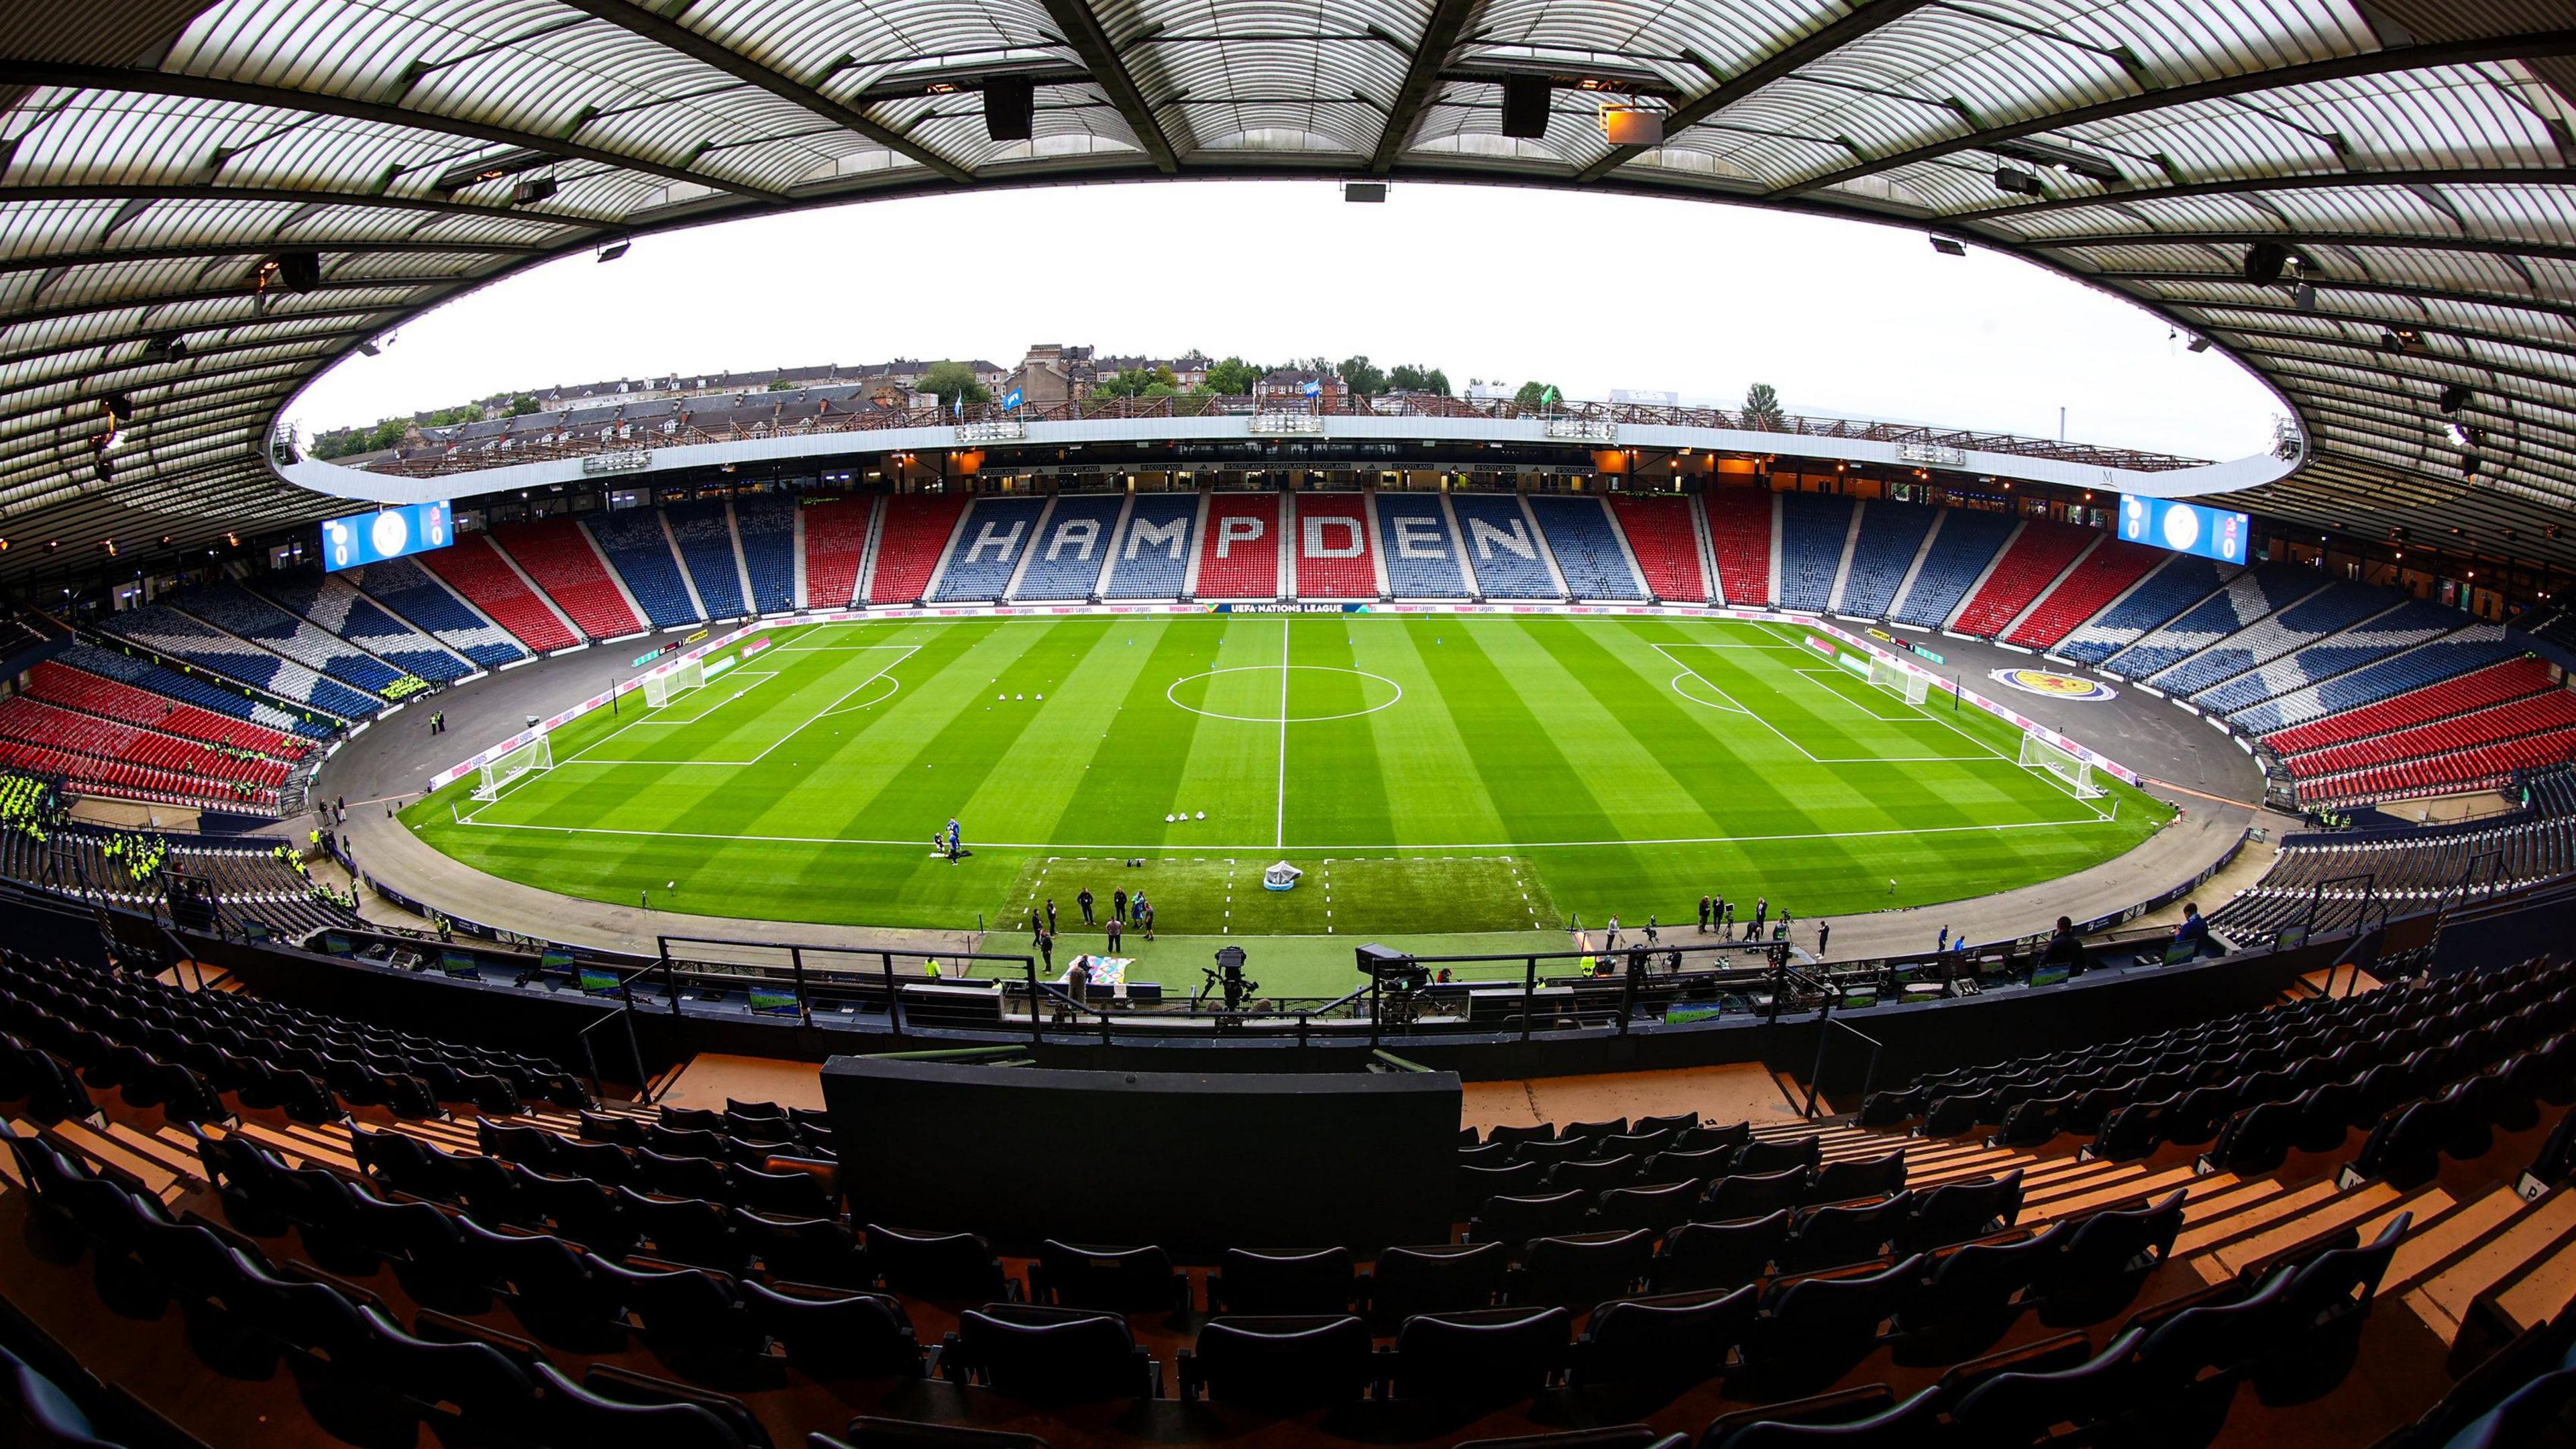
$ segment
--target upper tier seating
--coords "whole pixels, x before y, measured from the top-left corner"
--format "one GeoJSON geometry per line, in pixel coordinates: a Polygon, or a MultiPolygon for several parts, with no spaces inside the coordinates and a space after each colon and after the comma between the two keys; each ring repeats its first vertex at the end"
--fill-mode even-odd
{"type": "Polygon", "coordinates": [[[2551,689],[2478,709],[2443,716],[2408,728],[2288,757],[2283,761],[2300,780],[2333,776],[2368,767],[2424,758],[2554,731],[2576,753],[2576,695],[2560,687],[2551,689]]]}
{"type": "Polygon", "coordinates": [[[2250,625],[2261,618],[2325,586],[2327,580],[2315,569],[2293,564],[2267,563],[2236,573],[2218,593],[2148,633],[2104,663],[2107,669],[2132,679],[2144,679],[2250,625]]]}
{"type": "Polygon", "coordinates": [[[1279,497],[1275,494],[1217,492],[1210,496],[1205,535],[1201,541],[1197,596],[1204,599],[1267,599],[1279,596],[1279,497]]]}
{"type": "Polygon", "coordinates": [[[1773,602],[1771,585],[1776,495],[1762,489],[1713,487],[1705,496],[1707,525],[1724,603],[1739,607],[1760,607],[1773,602]]]}
{"type": "Polygon", "coordinates": [[[75,752],[105,762],[120,762],[195,780],[195,792],[216,798],[239,793],[239,788],[271,789],[285,781],[290,766],[281,761],[227,754],[201,742],[184,740],[136,726],[75,712],[23,694],[0,700],[0,735],[23,743],[75,752]]]}
{"type": "Polygon", "coordinates": [[[1295,496],[1296,533],[1292,546],[1296,573],[1291,592],[1302,598],[1337,600],[1364,600],[1377,598],[1379,589],[1364,495],[1353,493],[1304,493],[1295,496]]]}
{"type": "Polygon", "coordinates": [[[965,496],[914,494],[897,494],[885,499],[875,560],[868,587],[869,603],[908,603],[923,599],[968,500],[965,496]]]}
{"type": "MultiPolygon", "coordinates": [[[[805,578],[803,606],[818,609],[838,609],[849,605],[855,597],[858,576],[865,559],[867,537],[876,500],[863,499],[833,499],[809,504],[801,510],[804,535],[805,578]]],[[[745,533],[745,549],[751,548],[751,536],[745,533]]]]}
{"type": "Polygon", "coordinates": [[[1942,627],[1990,565],[2020,522],[2012,513],[1946,509],[1916,576],[1889,617],[1928,628],[1942,627]]]}
{"type": "Polygon", "coordinates": [[[414,675],[435,682],[451,682],[473,672],[473,665],[361,594],[345,577],[335,574],[279,577],[263,584],[263,591],[273,601],[323,629],[414,675]]]}
{"type": "MultiPolygon", "coordinates": [[[[547,530],[562,522],[564,529],[559,548],[563,559],[577,567],[584,529],[615,569],[618,578],[655,628],[673,628],[709,617],[692,600],[661,511],[648,507],[637,507],[590,515],[583,525],[558,520],[525,526],[531,530],[547,530]]],[[[502,530],[496,535],[577,620],[585,619],[551,578],[539,573],[520,544],[521,532],[502,530]]],[[[724,600],[739,600],[739,586],[726,590],[724,600]]],[[[725,549],[725,563],[731,568],[730,546],[725,549]]]]}
{"type": "Polygon", "coordinates": [[[2136,588],[2066,634],[2053,652],[2080,663],[2098,665],[2217,590],[2236,571],[2207,558],[2157,551],[2161,563],[2136,588]]]}
{"type": "Polygon", "coordinates": [[[662,510],[672,538],[709,619],[737,618],[750,611],[725,500],[700,500],[668,505],[662,510]]]}
{"type": "Polygon", "coordinates": [[[1039,529],[1033,552],[1013,596],[1017,599],[1051,601],[1081,601],[1092,597],[1109,554],[1125,499],[1119,494],[1057,496],[1039,529]]]}
{"type": "MultiPolygon", "coordinates": [[[[281,734],[312,739],[325,739],[335,731],[332,723],[321,716],[293,712],[139,658],[85,644],[72,647],[56,657],[56,662],[112,681],[281,734]]],[[[253,748],[266,748],[256,743],[208,734],[212,738],[253,748]]],[[[200,733],[191,726],[186,732],[200,733]]]]}
{"type": "Polygon", "coordinates": [[[1533,517],[1537,520],[1571,597],[1590,600],[1643,600],[1647,592],[1601,498],[1533,495],[1526,500],[1533,517]]]}
{"type": "Polygon", "coordinates": [[[795,499],[775,494],[737,499],[732,505],[734,526],[752,593],[751,608],[756,613],[779,613],[794,611],[800,604],[796,580],[796,533],[800,510],[795,499]]]}
{"type": "MultiPolygon", "coordinates": [[[[2231,717],[2257,704],[2436,639],[2458,627],[2465,616],[2427,601],[2409,599],[2356,625],[2327,636],[2196,695],[2193,701],[2210,713],[2231,717]]],[[[2311,605],[2302,604],[2278,616],[2281,621],[2304,615],[2311,605]]],[[[2385,604],[2392,595],[2376,589],[2374,603],[2385,604]]]]}
{"type": "Polygon", "coordinates": [[[2007,638],[2007,642],[2045,651],[2051,650],[2077,628],[2171,556],[2162,550],[2097,534],[2099,541],[2037,604],[2007,638]]]}
{"type": "Polygon", "coordinates": [[[988,497],[975,499],[947,556],[932,597],[945,602],[1001,601],[1018,564],[1028,548],[1047,500],[1022,497],[988,497]]]}
{"type": "Polygon", "coordinates": [[[1194,546],[1200,497],[1196,492],[1135,494],[1124,529],[1114,545],[1103,596],[1112,599],[1177,599],[1186,589],[1189,560],[1194,546]]]}
{"type": "Polygon", "coordinates": [[[1379,529],[1378,546],[1386,564],[1391,592],[1399,598],[1452,599],[1468,597],[1457,541],[1438,494],[1381,492],[1375,498],[1379,529]]]}
{"type": "Polygon", "coordinates": [[[2484,708],[2556,688],[2544,661],[2524,656],[2490,665],[2440,682],[2360,706],[2356,706],[2315,721],[2277,731],[2264,739],[2265,745],[2283,757],[2404,729],[2426,722],[2484,708]]]}
{"type": "Polygon", "coordinates": [[[2242,710],[2232,720],[2240,729],[2259,735],[2342,713],[2466,672],[2479,669],[2519,653],[2503,625],[2479,623],[2378,662],[2242,710]]]}
{"type": "MultiPolygon", "coordinates": [[[[82,646],[33,666],[27,686],[31,695],[91,714],[99,715],[213,744],[289,760],[302,757],[310,747],[294,734],[208,709],[73,666],[102,659],[142,663],[82,646]]],[[[142,666],[138,673],[150,674],[153,666],[142,666]]],[[[185,680],[186,676],[168,675],[170,679],[185,680]]]]}
{"type": "Polygon", "coordinates": [[[166,603],[239,638],[247,639],[360,690],[377,694],[402,677],[398,671],[269,603],[231,584],[209,584],[167,597],[166,603]]]}
{"type": "Polygon", "coordinates": [[[1859,531],[1852,543],[1849,564],[1836,608],[1841,613],[1856,617],[1885,618],[1939,513],[1934,508],[1881,499],[1862,502],[1859,531]]]}
{"type": "Polygon", "coordinates": [[[2397,596],[2365,584],[2337,582],[2155,674],[2148,681],[2174,695],[2186,697],[2390,609],[2397,596]]]}
{"type": "Polygon", "coordinates": [[[1608,498],[1618,526],[1627,540],[1651,596],[1664,601],[1698,603],[1710,598],[1697,533],[1690,511],[1693,505],[1686,496],[1618,493],[1608,498]]]}
{"type": "Polygon", "coordinates": [[[2013,540],[1987,579],[1959,609],[1948,626],[1959,633],[1980,637],[1996,637],[2063,573],[2086,548],[2105,536],[2099,531],[2040,518],[2025,517],[2022,532],[2013,540]]]}
{"type": "MultiPolygon", "coordinates": [[[[462,533],[450,547],[421,556],[418,561],[515,638],[525,651],[542,653],[572,647],[582,641],[517,572],[500,550],[482,533],[462,533]]],[[[500,663],[480,651],[498,646],[481,642],[463,643],[455,631],[462,626],[439,622],[435,600],[406,586],[401,593],[383,595],[417,621],[437,629],[484,663],[500,663]]],[[[401,577],[399,570],[415,560],[396,560],[368,566],[366,578],[401,577]]],[[[420,589],[435,587],[423,579],[420,589]]]]}
{"type": "Polygon", "coordinates": [[[1779,508],[1779,604],[1784,608],[1820,612],[1827,609],[1840,568],[1853,517],[1854,502],[1848,497],[1818,493],[1794,492],[1776,495],[1779,508]]]}
{"type": "MultiPolygon", "coordinates": [[[[588,534],[569,517],[506,525],[493,529],[489,541],[509,554],[521,570],[590,638],[602,639],[644,632],[647,627],[609,574],[588,534]]],[[[676,591],[676,565],[670,565],[669,582],[676,591]]],[[[629,510],[650,519],[647,510],[629,510]]],[[[490,609],[478,593],[475,601],[490,609]]]]}
{"type": "Polygon", "coordinates": [[[2297,832],[2283,836],[2279,853],[2263,877],[2209,916],[2212,926],[2239,942],[2264,940],[2284,926],[2309,922],[2320,932],[2350,927],[2364,914],[2393,906],[2401,912],[2431,906],[2472,883],[2480,890],[2555,879],[2576,870],[2576,777],[2562,768],[2530,777],[2531,809],[2511,817],[2387,831],[2338,833],[2297,832]],[[2355,876],[2370,877],[2367,894],[2355,876]]]}
{"type": "Polygon", "coordinates": [[[1449,498],[1463,536],[1464,555],[1476,578],[1479,592],[1490,598],[1561,599],[1567,594],[1550,569],[1542,545],[1519,496],[1459,494],[1449,498]]]}
{"type": "Polygon", "coordinates": [[[346,719],[370,717],[383,703],[256,645],[224,633],[165,606],[154,604],[131,610],[102,622],[107,630],[166,656],[174,657],[298,704],[346,719]]]}

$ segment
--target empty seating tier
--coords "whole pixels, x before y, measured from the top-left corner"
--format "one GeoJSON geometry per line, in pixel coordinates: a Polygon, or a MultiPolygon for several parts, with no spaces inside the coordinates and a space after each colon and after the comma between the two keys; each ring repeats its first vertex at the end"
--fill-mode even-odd
{"type": "MultiPolygon", "coordinates": [[[[493,529],[490,537],[577,627],[594,640],[640,633],[647,628],[610,575],[588,533],[567,517],[503,526],[493,529]]],[[[676,592],[677,574],[665,547],[666,585],[676,592]]],[[[683,605],[682,616],[694,617],[683,605]]]]}
{"type": "Polygon", "coordinates": [[[2006,637],[2008,642],[2047,652],[2173,554],[2101,535],[2100,542],[2052,587],[2006,637]]]}
{"type": "Polygon", "coordinates": [[[2237,571],[2211,560],[2183,554],[2161,553],[2161,563],[2137,587],[2068,633],[2053,652],[2080,663],[2098,665],[2211,595],[2237,571]]]}
{"type": "Polygon", "coordinates": [[[1766,491],[1744,488],[1717,488],[1706,494],[1706,517],[1724,603],[1740,607],[1759,607],[1772,603],[1773,526],[1776,496],[1766,491]]]}
{"type": "Polygon", "coordinates": [[[1333,600],[1365,600],[1377,598],[1379,589],[1365,496],[1353,493],[1304,493],[1295,496],[1296,532],[1292,547],[1296,575],[1290,592],[1302,598],[1333,600]]]}
{"type": "Polygon", "coordinates": [[[945,560],[932,596],[938,601],[961,602],[1000,601],[1030,543],[1046,501],[1032,498],[982,498],[975,500],[945,560]]]}
{"type": "Polygon", "coordinates": [[[1526,499],[1531,514],[1537,521],[1571,598],[1598,600],[1642,600],[1646,595],[1645,588],[1602,499],[1533,495],[1526,499]]]}
{"type": "Polygon", "coordinates": [[[290,768],[286,762],[247,752],[230,752],[202,741],[184,739],[136,725],[78,712],[26,694],[0,699],[0,733],[27,742],[178,774],[203,777],[205,785],[273,787],[283,782],[290,768]]]}
{"type": "MultiPolygon", "coordinates": [[[[858,576],[864,560],[875,501],[866,499],[833,499],[807,505],[800,511],[804,530],[805,578],[804,607],[835,610],[849,605],[855,597],[858,576]]],[[[745,534],[746,549],[750,547],[750,534],[745,534]]]]}
{"type": "Polygon", "coordinates": [[[1376,496],[1381,556],[1385,559],[1391,593],[1400,598],[1452,599],[1468,597],[1458,544],[1439,494],[1382,492],[1376,496]]]}
{"type": "Polygon", "coordinates": [[[277,577],[260,585],[269,600],[309,621],[315,627],[346,640],[391,665],[420,678],[445,684],[473,672],[473,664],[368,598],[340,574],[277,577]]]}
{"type": "Polygon", "coordinates": [[[2332,717],[2511,658],[2522,651],[2501,624],[2471,624],[2429,643],[2237,712],[2233,723],[2258,736],[2332,717]]]}
{"type": "MultiPolygon", "coordinates": [[[[542,545],[564,565],[577,571],[585,555],[584,533],[598,545],[591,562],[604,555],[633,599],[656,629],[692,624],[708,616],[692,600],[661,511],[647,506],[593,514],[580,523],[559,520],[526,526],[532,530],[564,529],[542,545]]],[[[551,579],[539,574],[518,542],[522,534],[504,529],[496,534],[577,620],[584,618],[551,579]]],[[[727,585],[719,601],[739,601],[739,585],[727,585]]],[[[729,538],[725,550],[726,570],[732,567],[729,538]]],[[[699,527],[703,547],[705,530],[702,518],[699,527]]],[[[609,597],[616,598],[614,585],[609,585],[609,597]]]]}
{"type": "Polygon", "coordinates": [[[1058,496],[1044,518],[1013,597],[1020,599],[1054,601],[1083,601],[1097,593],[1101,573],[1112,546],[1125,499],[1119,494],[1058,496]]]}
{"type": "Polygon", "coordinates": [[[168,597],[169,604],[242,639],[247,639],[360,690],[378,694],[402,677],[401,672],[298,618],[274,604],[230,584],[211,584],[168,597]]]}
{"type": "Polygon", "coordinates": [[[1838,495],[1798,492],[1777,495],[1780,531],[1779,560],[1779,604],[1783,607],[1820,613],[1829,606],[1853,520],[1854,501],[1838,495]]]}
{"type": "Polygon", "coordinates": [[[2432,685],[2339,712],[2327,718],[2273,733],[2263,743],[2284,757],[2401,730],[2438,719],[2479,710],[2556,688],[2545,662],[2527,656],[2491,665],[2432,685]]]}
{"type": "Polygon", "coordinates": [[[1200,552],[1196,596],[1207,599],[1271,599],[1279,596],[1279,497],[1273,494],[1219,492],[1211,495],[1200,552]]]}
{"type": "Polygon", "coordinates": [[[1523,500],[1518,496],[1453,493],[1449,501],[1457,520],[1467,563],[1477,582],[1478,591],[1488,598],[1561,599],[1568,593],[1550,567],[1544,543],[1532,525],[1523,500]]]}
{"type": "Polygon", "coordinates": [[[800,606],[796,580],[796,534],[800,511],[795,499],[772,495],[738,499],[732,505],[734,529],[740,545],[743,567],[751,588],[750,610],[760,613],[790,612],[800,606]]]}
{"type": "Polygon", "coordinates": [[[1927,628],[1943,627],[1992,562],[2021,522],[2010,513],[1953,509],[1946,510],[1913,580],[1894,607],[1892,618],[1927,628]]]}
{"type": "Polygon", "coordinates": [[[2267,563],[2235,573],[2218,592],[2144,635],[2105,662],[2104,668],[2132,679],[2145,679],[2249,626],[2290,603],[2327,585],[2325,577],[2315,569],[2289,564],[2267,563]]]}
{"type": "Polygon", "coordinates": [[[1886,616],[1917,557],[1926,536],[1939,513],[1930,507],[1882,499],[1861,503],[1860,529],[1852,542],[1849,563],[1835,607],[1843,614],[1874,619],[1886,616]]]}
{"type": "MultiPolygon", "coordinates": [[[[30,672],[29,692],[37,697],[72,709],[233,749],[289,760],[301,757],[311,747],[293,733],[159,693],[146,686],[95,673],[109,659],[136,666],[131,673],[149,679],[153,667],[100,650],[77,648],[59,658],[38,663],[30,672]],[[74,667],[87,661],[93,668],[74,667]]],[[[183,684],[196,684],[185,676],[167,676],[183,684]]]]}
{"type": "Polygon", "coordinates": [[[1621,494],[1609,498],[1617,524],[1627,541],[1652,597],[1671,602],[1703,603],[1710,597],[1697,532],[1690,511],[1694,504],[1685,496],[1621,494]]]}
{"type": "Polygon", "coordinates": [[[867,600],[872,603],[909,603],[923,599],[967,501],[963,496],[903,494],[886,499],[867,600]]]}
{"type": "Polygon", "coordinates": [[[2081,528],[2042,518],[2025,518],[2021,533],[2014,539],[1983,584],[1960,607],[1949,625],[1956,632],[1981,637],[1996,637],[2056,581],[2086,548],[2105,536],[2097,530],[2081,528]]]}
{"type": "Polygon", "coordinates": [[[1103,596],[1113,599],[1176,599],[1186,590],[1189,561],[1196,545],[1195,531],[1200,503],[1197,493],[1135,494],[1124,529],[1114,544],[1103,596]]]}
{"type": "Polygon", "coordinates": [[[376,697],[361,693],[289,659],[157,603],[124,612],[101,622],[107,631],[160,654],[179,659],[285,700],[345,719],[370,717],[384,702],[376,697]]]}
{"type": "MultiPolygon", "coordinates": [[[[533,589],[489,538],[481,533],[463,533],[450,547],[422,555],[418,561],[514,637],[526,650],[541,653],[567,648],[582,641],[533,589]]],[[[446,629],[414,608],[407,610],[417,621],[446,629]]],[[[371,574],[411,561],[399,560],[392,565],[369,565],[371,574]]]]}
{"type": "Polygon", "coordinates": [[[737,618],[750,611],[726,501],[699,500],[668,505],[661,511],[708,619],[737,618]]]}

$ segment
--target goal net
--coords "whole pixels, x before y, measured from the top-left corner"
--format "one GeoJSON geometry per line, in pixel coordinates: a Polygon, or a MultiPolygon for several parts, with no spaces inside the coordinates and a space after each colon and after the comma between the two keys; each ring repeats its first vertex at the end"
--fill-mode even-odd
{"type": "Polygon", "coordinates": [[[2021,739],[2018,763],[2022,768],[2044,770],[2065,782],[2078,799],[2102,798],[2106,792],[2095,783],[2090,762],[2032,732],[2026,732],[2021,739]]]}
{"type": "Polygon", "coordinates": [[[489,801],[496,799],[502,790],[524,775],[553,768],[549,735],[540,734],[535,740],[484,763],[480,768],[480,783],[472,795],[476,801],[489,801]]]}
{"type": "Polygon", "coordinates": [[[706,681],[702,663],[697,659],[688,659],[667,670],[650,675],[644,679],[643,690],[648,707],[662,708],[681,692],[704,687],[706,681]]]}
{"type": "Polygon", "coordinates": [[[1873,655],[1871,659],[1870,684],[1899,695],[1910,705],[1922,705],[1928,697],[1931,682],[1928,676],[1906,668],[1894,661],[1873,655]]]}

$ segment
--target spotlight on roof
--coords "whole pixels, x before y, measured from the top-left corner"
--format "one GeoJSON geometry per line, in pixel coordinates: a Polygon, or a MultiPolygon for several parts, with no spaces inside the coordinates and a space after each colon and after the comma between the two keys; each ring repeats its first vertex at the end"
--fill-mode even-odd
{"type": "Polygon", "coordinates": [[[2422,344],[2421,334],[2412,329],[2395,328],[2383,331],[2379,343],[2380,350],[2390,356],[2421,349],[2422,344]]]}
{"type": "Polygon", "coordinates": [[[1993,182],[1997,189],[2006,193],[2036,197],[2045,196],[2040,180],[2036,175],[2009,167],[1997,167],[1993,174],[1993,182]]]}
{"type": "Polygon", "coordinates": [[[1600,109],[1600,122],[1605,139],[1614,146],[1654,147],[1663,144],[1665,130],[1665,112],[1659,108],[1630,105],[1605,104],[1600,109]]]}
{"type": "Polygon", "coordinates": [[[321,281],[321,257],[317,250],[295,250],[276,253],[264,261],[255,275],[254,291],[299,292],[317,288],[321,281]]]}
{"type": "Polygon", "coordinates": [[[2270,285],[2279,279],[2289,259],[2288,250],[2278,242],[2256,242],[2248,248],[2243,261],[2243,275],[2245,280],[2256,285],[2270,285]]]}
{"type": "Polygon", "coordinates": [[[2317,310],[2317,294],[2314,286],[2302,280],[2292,288],[2292,300],[2295,309],[2302,312],[2313,312],[2317,310]]]}
{"type": "Polygon", "coordinates": [[[2461,461],[2461,470],[2464,476],[2475,476],[2482,468],[2482,459],[2477,455],[2473,453],[2464,455],[2461,461]]]}
{"type": "Polygon", "coordinates": [[[147,360],[168,361],[184,358],[189,350],[186,338],[181,333],[167,332],[153,335],[145,340],[143,354],[147,360]]]}
{"type": "Polygon", "coordinates": [[[1964,245],[1956,239],[1942,236],[1933,236],[1929,240],[1936,253],[1947,256],[1963,257],[1967,254],[1964,245]]]}
{"type": "Polygon", "coordinates": [[[988,76],[982,83],[984,117],[988,138],[994,141],[1028,141],[1034,137],[1034,82],[1029,76],[988,76]]]}
{"type": "Polygon", "coordinates": [[[2455,444],[2469,450],[2474,450],[2483,444],[2483,431],[2475,426],[2453,421],[2446,424],[2446,432],[2455,444]]]}
{"type": "Polygon", "coordinates": [[[1388,184],[1381,181],[1345,181],[1341,188],[1342,199],[1347,203],[1360,204],[1382,204],[1388,199],[1388,184]]]}
{"type": "Polygon", "coordinates": [[[2186,344],[2186,351],[2196,354],[2206,352],[2213,344],[2207,336],[2195,336],[2186,344]]]}
{"type": "Polygon", "coordinates": [[[612,262],[626,256],[631,249],[632,241],[627,239],[619,239],[600,248],[596,254],[596,261],[601,263],[612,262]]]}
{"type": "Polygon", "coordinates": [[[2471,401],[2473,393],[2466,385],[2453,384],[2443,389],[2438,401],[2439,410],[2445,414],[2457,413],[2471,401]]]}
{"type": "Polygon", "coordinates": [[[358,343],[356,349],[361,355],[372,358],[381,354],[381,346],[371,339],[358,343]]]}
{"type": "Polygon", "coordinates": [[[539,177],[517,183],[512,192],[512,200],[515,205],[532,205],[553,197],[558,191],[558,184],[553,178],[539,177]]]}

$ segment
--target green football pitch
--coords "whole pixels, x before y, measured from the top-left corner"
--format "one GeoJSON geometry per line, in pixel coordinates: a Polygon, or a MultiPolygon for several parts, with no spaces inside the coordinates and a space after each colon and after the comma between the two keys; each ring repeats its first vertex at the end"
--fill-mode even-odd
{"type": "Polygon", "coordinates": [[[1457,937],[1494,950],[1563,948],[1568,924],[1690,920],[1706,892],[1807,917],[1981,895],[2076,871],[2130,849],[2170,813],[2124,785],[2086,801],[2048,773],[2021,768],[2009,726],[1940,701],[1917,708],[1805,647],[1794,624],[1566,616],[1204,615],[873,622],[776,628],[761,650],[652,710],[634,695],[551,736],[552,764],[477,802],[470,777],[409,808],[404,819],[438,850],[495,875],[586,897],[712,915],[908,927],[992,927],[989,950],[1023,951],[1031,907],[1057,901],[1063,953],[1100,947],[1073,905],[1078,891],[1146,890],[1165,941],[1141,955],[1136,978],[1196,984],[1206,937],[1278,937],[1279,962],[1313,962],[1316,992],[1347,989],[1351,944],[1373,938],[1457,937]],[[1294,891],[1263,890],[1262,869],[1283,859],[1305,872],[1294,891]],[[953,816],[969,853],[952,864],[930,846],[953,816]]]}

